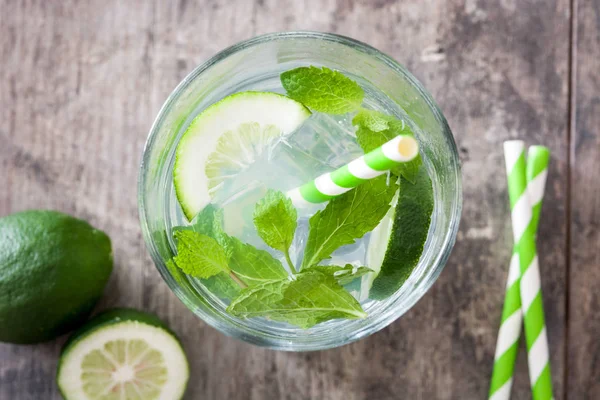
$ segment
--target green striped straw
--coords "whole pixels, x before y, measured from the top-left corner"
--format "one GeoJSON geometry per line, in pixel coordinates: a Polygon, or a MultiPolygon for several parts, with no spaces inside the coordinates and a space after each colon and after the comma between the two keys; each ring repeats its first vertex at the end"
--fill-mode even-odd
{"type": "Polygon", "coordinates": [[[419,151],[418,143],[412,136],[400,135],[387,142],[381,146],[330,173],[326,173],[311,181],[297,188],[290,190],[287,194],[297,208],[312,204],[321,203],[348,191],[366,180],[372,179],[385,173],[398,164],[411,161],[418,155],[419,151]]]}
{"type": "Polygon", "coordinates": [[[527,187],[527,191],[532,207],[532,219],[536,233],[541,212],[542,202],[547,177],[547,173],[550,156],[550,152],[547,147],[537,145],[535,146],[530,146],[528,151],[526,172],[528,185],[527,187]]]}
{"type": "MultiPolygon", "coordinates": [[[[517,248],[521,277],[520,286],[521,308],[523,312],[530,380],[533,400],[547,400],[552,399],[552,386],[549,359],[549,354],[542,298],[539,268],[535,242],[536,219],[539,219],[539,212],[535,218],[532,203],[535,199],[530,200],[527,189],[526,166],[525,162],[524,145],[523,141],[509,141],[504,143],[504,147],[513,230],[514,241],[517,248]]],[[[543,163],[538,163],[531,172],[536,176],[541,173],[543,163]]]]}
{"type": "MultiPolygon", "coordinates": [[[[510,263],[506,289],[506,293],[501,322],[496,349],[494,367],[490,387],[489,400],[509,400],[515,363],[518,350],[518,345],[523,317],[521,307],[520,284],[520,272],[518,250],[515,243],[510,263]]],[[[549,160],[549,152],[547,148],[542,146],[530,146],[526,165],[527,191],[530,201],[533,205],[532,216],[533,232],[537,231],[547,174],[547,168],[549,160]]]]}

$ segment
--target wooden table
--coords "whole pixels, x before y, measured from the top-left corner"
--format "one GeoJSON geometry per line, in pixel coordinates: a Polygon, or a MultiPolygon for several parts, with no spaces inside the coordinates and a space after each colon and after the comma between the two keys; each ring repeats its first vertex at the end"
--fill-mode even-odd
{"type": "MultiPolygon", "coordinates": [[[[556,399],[600,399],[600,179],[600,0],[489,0],[334,1],[266,0],[135,1],[101,0],[89,2],[0,0],[0,215],[30,208],[55,208],[86,219],[109,233],[113,240],[116,268],[99,308],[127,305],[157,312],[181,336],[191,361],[192,373],[187,399],[486,399],[512,242],[501,142],[514,137],[549,146],[553,153],[539,237],[543,289],[556,399]],[[439,102],[455,134],[463,163],[464,209],[459,237],[448,265],[430,292],[405,316],[381,332],[352,345],[329,351],[298,354],[275,352],[248,345],[218,333],[191,314],[164,284],[146,252],[138,223],[136,181],[141,153],[150,125],[167,95],[191,69],[225,47],[260,33],[297,29],[332,31],[360,39],[392,55],[415,73],[439,102]]],[[[0,345],[0,400],[59,399],[53,375],[63,339],[37,346],[0,345]]],[[[521,348],[513,392],[513,399],[530,399],[525,351],[521,348]]]]}

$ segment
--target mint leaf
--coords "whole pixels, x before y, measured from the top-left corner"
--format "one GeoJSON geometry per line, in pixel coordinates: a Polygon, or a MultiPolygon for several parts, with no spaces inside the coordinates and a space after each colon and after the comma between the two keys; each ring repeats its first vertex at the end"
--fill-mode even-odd
{"type": "Polygon", "coordinates": [[[364,91],[357,83],[340,73],[325,67],[320,68],[311,66],[309,67],[302,67],[287,71],[281,74],[280,79],[283,86],[286,90],[289,97],[302,103],[306,106],[316,111],[333,114],[343,114],[357,110],[361,106],[364,95],[364,91]]]}
{"type": "Polygon", "coordinates": [[[233,280],[230,276],[223,272],[218,274],[202,280],[202,282],[208,291],[209,291],[218,297],[224,299],[232,299],[238,295],[241,289],[239,285],[233,281],[233,280]]]}
{"type": "Polygon", "coordinates": [[[342,318],[353,319],[367,317],[365,313],[357,300],[352,296],[330,276],[316,272],[307,272],[297,275],[297,279],[291,283],[285,291],[284,296],[280,303],[284,309],[290,310],[279,315],[272,315],[273,319],[282,320],[305,329],[318,323],[333,319],[342,318]]]}
{"type": "Polygon", "coordinates": [[[213,238],[227,251],[223,228],[223,210],[220,209],[211,204],[209,204],[199,213],[194,218],[189,226],[177,226],[172,229],[174,234],[179,231],[193,231],[213,238]]]}
{"type": "Polygon", "coordinates": [[[173,232],[182,231],[194,231],[214,238],[215,228],[215,220],[217,220],[220,210],[213,205],[209,204],[201,211],[194,218],[191,222],[191,224],[186,226],[177,226],[173,228],[173,232]]]}
{"type": "Polygon", "coordinates": [[[352,124],[356,126],[360,126],[368,129],[374,132],[380,132],[389,129],[389,124],[390,116],[376,111],[371,110],[363,109],[356,114],[352,120],[352,124]]]}
{"type": "Polygon", "coordinates": [[[415,184],[416,182],[419,169],[422,164],[422,160],[420,154],[416,158],[409,162],[400,165],[391,171],[396,175],[402,177],[412,184],[415,184]]]}
{"type": "Polygon", "coordinates": [[[415,136],[409,126],[402,121],[388,115],[379,112],[368,110],[370,118],[379,119],[387,124],[387,129],[379,130],[372,129],[372,127],[380,127],[377,123],[371,122],[365,117],[358,118],[360,113],[353,118],[352,122],[357,128],[356,137],[357,135],[357,141],[365,153],[367,153],[379,147],[388,141],[399,135],[406,135],[415,136]]]}
{"type": "Polygon", "coordinates": [[[332,253],[341,246],[354,243],[355,239],[360,238],[375,228],[388,210],[392,199],[399,186],[393,180],[387,185],[387,176],[383,175],[363,183],[356,188],[330,200],[325,209],[314,214],[309,221],[309,234],[302,264],[302,268],[314,266],[323,259],[329,258],[332,253]]]}
{"type": "MultiPolygon", "coordinates": [[[[227,259],[231,256],[231,252],[226,240],[226,236],[223,231],[222,225],[223,211],[212,205],[208,205],[193,219],[191,225],[185,226],[178,226],[173,228],[174,235],[180,231],[193,231],[211,237],[217,241],[225,251],[227,259]]],[[[239,285],[226,273],[222,272],[205,279],[201,279],[202,282],[209,291],[220,298],[230,299],[234,297],[239,293],[240,289],[239,285]]],[[[170,269],[176,280],[178,279],[174,272],[170,269]]],[[[173,266],[175,265],[171,260],[173,266]]]]}
{"type": "Polygon", "coordinates": [[[291,282],[290,278],[276,280],[263,282],[263,283],[245,288],[240,293],[230,304],[227,308],[227,312],[233,315],[243,318],[259,317],[260,316],[269,317],[271,313],[277,312],[276,309],[280,307],[279,302],[283,299],[284,293],[291,282]]]}
{"type": "Polygon", "coordinates": [[[184,275],[183,275],[181,270],[180,270],[172,259],[165,261],[165,265],[171,274],[173,278],[179,285],[183,285],[184,283],[184,275]]]}
{"type": "MultiPolygon", "coordinates": [[[[358,143],[366,154],[367,153],[379,147],[390,140],[399,135],[414,135],[409,126],[402,121],[388,115],[375,111],[367,110],[368,115],[365,114],[361,115],[362,111],[355,116],[352,122],[357,128],[356,135],[358,143]],[[385,129],[379,130],[384,124],[383,120],[389,126],[385,129]]],[[[390,171],[396,175],[403,177],[414,184],[420,167],[423,162],[419,154],[415,159],[409,162],[400,164],[390,171]]]]}
{"type": "Polygon", "coordinates": [[[310,268],[310,271],[317,271],[330,276],[334,277],[339,284],[343,286],[349,284],[358,278],[363,276],[370,272],[374,272],[370,268],[364,267],[356,267],[351,264],[347,264],[344,266],[336,266],[332,265],[322,266],[315,266],[310,268]]]}
{"type": "Polygon", "coordinates": [[[196,216],[192,221],[192,230],[199,233],[215,238],[216,234],[218,234],[222,228],[220,224],[221,224],[222,220],[222,211],[213,205],[209,204],[199,213],[196,216]]]}
{"type": "Polygon", "coordinates": [[[236,238],[232,237],[228,237],[228,246],[231,252],[231,256],[229,260],[229,266],[239,278],[249,285],[254,285],[273,280],[287,278],[288,274],[279,260],[275,259],[271,254],[264,250],[260,250],[249,244],[245,244],[236,238]]]}
{"type": "Polygon", "coordinates": [[[275,320],[287,322],[305,329],[325,321],[338,318],[347,318],[352,319],[363,318],[367,315],[362,309],[358,301],[339,285],[333,277],[316,271],[308,271],[296,275],[294,281],[289,279],[267,282],[261,285],[244,289],[237,298],[233,300],[227,310],[234,315],[244,318],[255,317],[265,317],[275,320]]]}
{"type": "Polygon", "coordinates": [[[265,196],[256,204],[254,212],[254,223],[259,235],[267,245],[286,254],[293,240],[297,224],[297,212],[292,203],[292,201],[279,191],[269,190],[265,196]]]}
{"type": "Polygon", "coordinates": [[[177,249],[178,255],[173,259],[178,267],[183,270],[186,274],[201,278],[208,278],[222,272],[229,273],[230,271],[227,262],[227,256],[222,246],[214,239],[206,235],[187,230],[176,231],[174,235],[177,242],[177,249]]]}

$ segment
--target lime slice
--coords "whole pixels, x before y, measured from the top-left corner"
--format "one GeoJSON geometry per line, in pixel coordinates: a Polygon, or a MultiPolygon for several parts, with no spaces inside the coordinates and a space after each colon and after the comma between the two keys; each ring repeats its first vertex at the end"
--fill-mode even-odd
{"type": "Polygon", "coordinates": [[[165,400],[181,399],[184,393],[189,375],[187,359],[177,338],[156,316],[131,309],[115,309],[101,314],[90,321],[74,334],[66,344],[60,357],[57,376],[59,389],[66,400],[165,400]]]}
{"type": "Polygon", "coordinates": [[[419,170],[414,185],[402,177],[397,202],[371,234],[367,254],[367,266],[376,272],[363,277],[363,290],[369,290],[369,298],[379,300],[387,298],[399,289],[409,277],[421,257],[428,234],[433,210],[433,193],[431,181],[423,164],[419,170]]]}
{"type": "Polygon", "coordinates": [[[234,130],[228,131],[219,137],[216,148],[209,156],[205,166],[205,172],[208,179],[208,189],[211,196],[227,182],[254,163],[259,155],[268,150],[275,141],[281,137],[281,131],[277,126],[271,125],[262,126],[255,122],[242,124],[234,130]]]}
{"type": "Polygon", "coordinates": [[[176,193],[185,215],[190,220],[207,205],[226,180],[234,177],[242,170],[252,163],[279,137],[288,135],[298,128],[312,113],[300,103],[280,94],[265,92],[241,92],[229,96],[210,106],[194,119],[178,144],[173,174],[176,193]]]}

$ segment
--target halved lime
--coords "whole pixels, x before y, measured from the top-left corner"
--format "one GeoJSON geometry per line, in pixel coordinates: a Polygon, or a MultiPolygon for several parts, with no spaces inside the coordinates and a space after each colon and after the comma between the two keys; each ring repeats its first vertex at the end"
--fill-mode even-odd
{"type": "Polygon", "coordinates": [[[187,359],[177,338],[157,316],[130,309],[115,309],[101,314],[90,321],[74,334],[66,344],[60,357],[57,375],[59,389],[66,400],[173,400],[182,398],[188,381],[189,371],[187,359]]]}
{"type": "Polygon", "coordinates": [[[210,106],[194,119],[178,144],[173,174],[177,197],[186,216],[190,220],[209,203],[224,182],[248,166],[278,138],[288,135],[298,128],[312,113],[300,103],[280,94],[265,92],[241,92],[229,96],[210,106]]]}
{"type": "Polygon", "coordinates": [[[369,290],[368,297],[377,300],[381,300],[387,298],[399,289],[409,277],[421,257],[428,234],[434,205],[432,184],[424,165],[421,165],[414,184],[400,177],[400,188],[396,205],[387,214],[371,234],[367,251],[367,266],[376,272],[366,275],[363,279],[363,290],[369,290]]]}

